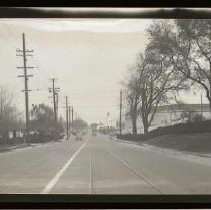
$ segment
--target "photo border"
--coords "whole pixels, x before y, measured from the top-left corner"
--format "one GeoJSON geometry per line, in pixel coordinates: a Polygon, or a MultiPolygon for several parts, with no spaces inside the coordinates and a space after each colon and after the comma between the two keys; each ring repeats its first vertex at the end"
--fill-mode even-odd
{"type": "MultiPolygon", "coordinates": [[[[85,209],[89,208],[108,209],[130,209],[134,208],[145,209],[186,209],[211,208],[211,195],[85,195],[79,194],[69,195],[65,194],[61,195],[51,194],[46,195],[32,194],[0,194],[0,208],[9,209],[37,209],[42,208],[53,209],[58,208],[62,209],[72,208],[79,209],[83,208],[85,209]]],[[[163,3],[159,2],[160,6],[158,5],[158,1],[142,1],[142,6],[140,6],[140,1],[133,1],[124,3],[118,0],[111,3],[105,2],[104,6],[97,1],[88,1],[81,7],[87,7],[87,11],[76,11],[78,12],[71,11],[61,12],[58,10],[43,11],[44,6],[42,5],[40,9],[36,7],[39,6],[38,1],[15,1],[7,1],[6,5],[2,0],[0,7],[0,18],[170,18],[175,19],[182,18],[186,19],[203,18],[211,18],[211,10],[203,8],[194,9],[184,8],[186,6],[191,7],[190,2],[193,3],[194,1],[189,1],[183,2],[183,8],[176,8],[169,10],[164,8],[175,7],[175,3],[171,1],[163,1],[168,3],[171,5],[167,5],[163,8],[163,3]],[[139,5],[140,8],[145,4],[144,8],[149,8],[150,3],[154,2],[154,7],[161,7],[156,10],[152,10],[128,13],[126,12],[115,12],[115,9],[111,11],[97,11],[97,8],[114,7],[116,9],[137,7],[139,5]],[[90,8],[95,8],[96,10],[90,11],[90,8]],[[26,6],[30,6],[30,8],[24,7],[26,6]]],[[[81,9],[80,1],[75,1],[71,1],[70,9],[77,9],[74,7],[80,7],[81,9]]],[[[47,0],[43,4],[49,7],[59,6],[47,0]]],[[[195,1],[197,2],[195,6],[203,7],[205,6],[203,1],[195,1]]],[[[69,1],[60,1],[60,7],[67,6],[69,1]]]]}

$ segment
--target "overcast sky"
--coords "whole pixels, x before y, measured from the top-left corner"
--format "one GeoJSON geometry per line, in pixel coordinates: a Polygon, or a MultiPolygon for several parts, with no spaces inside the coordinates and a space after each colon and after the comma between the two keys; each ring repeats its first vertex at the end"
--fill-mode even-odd
{"type": "MultiPolygon", "coordinates": [[[[144,48],[147,42],[147,38],[145,30],[152,20],[144,19],[0,19],[0,70],[1,74],[0,81],[0,85],[6,86],[13,91],[16,97],[16,103],[20,110],[24,111],[24,95],[21,91],[24,87],[23,78],[16,77],[23,72],[15,68],[22,65],[22,57],[16,57],[15,49],[22,48],[22,34],[24,31],[26,38],[26,48],[34,50],[34,58],[28,58],[28,66],[36,66],[37,68],[33,70],[28,70],[35,76],[29,80],[30,98],[30,106],[33,104],[45,103],[52,106],[52,99],[48,98],[50,95],[47,88],[51,86],[49,79],[53,77],[57,78],[56,86],[61,88],[59,99],[59,114],[64,115],[65,98],[66,94],[69,98],[70,105],[73,105],[78,114],[90,123],[95,122],[105,121],[108,111],[110,114],[109,119],[115,121],[118,117],[119,93],[121,86],[120,82],[124,79],[129,65],[133,63],[137,53],[144,48]]],[[[192,97],[193,102],[199,102],[198,97],[195,101],[192,97]]]]}

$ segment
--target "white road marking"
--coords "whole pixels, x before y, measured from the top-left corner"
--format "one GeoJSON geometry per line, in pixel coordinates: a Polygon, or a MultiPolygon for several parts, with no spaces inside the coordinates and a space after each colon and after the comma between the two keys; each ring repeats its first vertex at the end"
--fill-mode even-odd
{"type": "Polygon", "coordinates": [[[75,158],[83,148],[86,145],[87,141],[85,143],[80,146],[80,147],[66,163],[51,180],[41,192],[40,194],[48,194],[54,186],[58,181],[63,174],[75,158]]]}

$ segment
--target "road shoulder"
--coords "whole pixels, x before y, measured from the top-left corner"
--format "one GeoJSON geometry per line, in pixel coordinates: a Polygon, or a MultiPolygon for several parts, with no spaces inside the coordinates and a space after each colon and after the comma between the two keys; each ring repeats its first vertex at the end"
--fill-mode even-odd
{"type": "Polygon", "coordinates": [[[164,148],[144,143],[138,143],[136,140],[135,142],[130,140],[131,141],[117,139],[116,137],[108,137],[107,139],[115,142],[119,142],[120,143],[134,148],[148,150],[155,152],[161,153],[165,155],[182,159],[188,161],[194,162],[211,166],[211,154],[196,153],[192,152],[175,150],[175,149],[164,148]]]}

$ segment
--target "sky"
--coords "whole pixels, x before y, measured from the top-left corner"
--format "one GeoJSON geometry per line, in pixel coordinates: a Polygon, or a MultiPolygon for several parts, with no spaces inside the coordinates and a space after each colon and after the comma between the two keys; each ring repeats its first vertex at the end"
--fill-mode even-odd
{"type": "MultiPolygon", "coordinates": [[[[20,91],[25,88],[23,78],[17,77],[23,73],[23,69],[16,69],[16,66],[23,66],[22,57],[16,56],[16,49],[22,49],[22,33],[25,33],[26,41],[26,48],[29,50],[34,49],[33,58],[29,57],[27,61],[28,66],[34,66],[37,68],[27,71],[34,76],[29,79],[29,87],[32,91],[29,94],[29,101],[30,107],[34,104],[45,103],[53,107],[52,99],[47,89],[52,85],[49,78],[56,77],[56,87],[60,87],[59,100],[59,114],[64,116],[65,112],[65,96],[69,96],[69,103],[81,118],[85,119],[88,123],[105,121],[109,120],[111,124],[115,124],[119,114],[119,93],[122,87],[121,82],[125,79],[129,67],[135,60],[137,53],[143,50],[147,43],[146,28],[151,24],[153,20],[147,19],[1,19],[0,22],[0,85],[8,88],[15,94],[15,102],[21,112],[24,114],[24,93],[20,91]]],[[[199,100],[192,96],[192,101],[197,103],[199,100]]]]}

